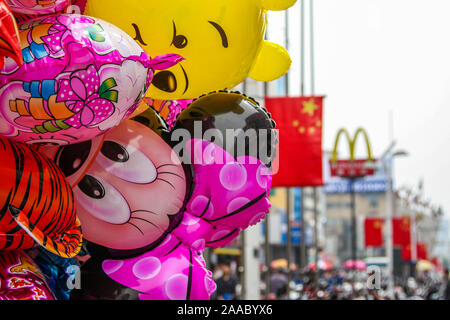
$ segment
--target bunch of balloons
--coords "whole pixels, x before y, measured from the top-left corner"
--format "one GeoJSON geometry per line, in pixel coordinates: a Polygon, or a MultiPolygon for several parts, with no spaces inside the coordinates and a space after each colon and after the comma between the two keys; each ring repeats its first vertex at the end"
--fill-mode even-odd
{"type": "Polygon", "coordinates": [[[229,245],[246,228],[263,220],[269,211],[269,196],[272,176],[271,167],[277,144],[275,124],[266,110],[254,100],[237,92],[227,91],[248,77],[264,81],[274,80],[288,71],[291,61],[284,47],[263,40],[267,10],[284,10],[295,4],[296,0],[178,0],[174,1],[106,0],[0,0],[0,299],[208,299],[215,290],[215,284],[202,256],[205,247],[217,248],[229,245]],[[74,276],[68,270],[79,270],[81,289],[70,290],[66,285],[74,276]]]}

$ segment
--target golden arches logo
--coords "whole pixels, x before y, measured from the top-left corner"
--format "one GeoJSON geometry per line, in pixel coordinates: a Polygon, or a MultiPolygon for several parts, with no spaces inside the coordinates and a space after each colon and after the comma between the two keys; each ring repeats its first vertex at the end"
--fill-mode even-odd
{"type": "Polygon", "coordinates": [[[355,161],[355,149],[357,140],[359,135],[362,134],[364,139],[366,143],[367,153],[367,161],[373,161],[372,152],[370,141],[366,130],[362,128],[358,128],[352,139],[349,133],[346,129],[343,128],[338,131],[335,141],[334,148],[332,155],[331,161],[336,163],[338,156],[338,148],[340,139],[343,134],[348,142],[349,147],[350,157],[350,161],[355,161]]]}

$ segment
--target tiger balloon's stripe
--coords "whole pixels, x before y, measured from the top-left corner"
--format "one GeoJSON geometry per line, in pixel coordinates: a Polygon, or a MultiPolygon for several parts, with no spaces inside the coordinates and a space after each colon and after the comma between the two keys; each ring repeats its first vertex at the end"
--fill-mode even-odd
{"type": "Polygon", "coordinates": [[[53,162],[24,144],[14,143],[3,137],[0,137],[0,250],[7,250],[28,249],[34,247],[37,243],[53,253],[65,258],[70,258],[76,255],[81,250],[82,237],[80,224],[76,216],[72,191],[62,172],[53,162]]]}
{"type": "Polygon", "coordinates": [[[63,236],[59,242],[55,241],[50,238],[40,230],[33,224],[30,221],[26,215],[22,212],[11,208],[10,211],[14,218],[17,224],[21,227],[38,243],[45,248],[51,252],[64,258],[70,258],[78,254],[81,248],[81,226],[77,218],[74,228],[68,231],[63,236]]]}

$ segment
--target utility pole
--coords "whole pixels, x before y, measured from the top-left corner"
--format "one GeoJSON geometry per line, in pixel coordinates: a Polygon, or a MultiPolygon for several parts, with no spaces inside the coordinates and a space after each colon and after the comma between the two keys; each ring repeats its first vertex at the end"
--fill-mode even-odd
{"type": "MultiPolygon", "coordinates": [[[[271,270],[270,264],[271,260],[270,247],[270,224],[271,214],[267,215],[264,223],[265,231],[265,240],[264,244],[265,260],[266,269],[265,278],[265,295],[267,301],[269,297],[271,290],[270,284],[271,270]]],[[[264,84],[264,98],[268,96],[268,85],[265,81],[264,84]]]]}
{"type": "MultiPolygon", "coordinates": [[[[242,241],[242,249],[241,253],[243,269],[242,278],[242,293],[241,298],[244,300],[259,300],[261,297],[261,278],[260,274],[261,230],[258,226],[252,226],[243,231],[241,239],[242,241]]],[[[244,93],[250,96],[255,96],[256,92],[252,88],[251,83],[246,80],[243,85],[243,89],[244,93]]]]}
{"type": "Polygon", "coordinates": [[[354,188],[355,188],[355,178],[351,178],[350,181],[350,185],[351,191],[350,189],[351,201],[351,240],[352,238],[351,245],[351,251],[352,259],[354,262],[354,268],[356,267],[357,253],[357,249],[356,218],[356,196],[354,188]]]}
{"type": "Polygon", "coordinates": [[[393,190],[393,177],[392,162],[396,156],[406,156],[408,152],[402,151],[393,152],[396,145],[396,141],[392,138],[392,133],[390,137],[392,142],[388,148],[383,154],[381,158],[386,174],[386,214],[385,229],[386,233],[385,238],[386,255],[388,259],[387,267],[388,289],[389,296],[393,298],[394,288],[395,282],[394,284],[393,265],[394,260],[393,251],[393,228],[392,224],[393,214],[394,201],[393,190]]]}
{"type": "Polygon", "coordinates": [[[386,223],[385,227],[386,233],[386,238],[385,242],[386,248],[386,254],[388,259],[387,270],[388,276],[388,293],[391,299],[393,298],[394,287],[393,266],[393,259],[394,261],[393,252],[393,229],[392,225],[393,213],[393,201],[392,178],[392,165],[388,162],[393,160],[389,159],[385,165],[385,169],[387,178],[386,203],[386,223]]]}
{"type": "MultiPolygon", "coordinates": [[[[242,230],[240,237],[241,243],[241,262],[242,266],[241,281],[241,293],[240,295],[242,300],[246,300],[245,299],[247,295],[247,279],[248,271],[247,273],[248,267],[247,262],[246,245],[247,247],[246,240],[246,230],[242,230]]],[[[247,95],[247,80],[244,80],[243,85],[243,93],[247,95]]]]}
{"type": "MultiPolygon", "coordinates": [[[[309,0],[310,12],[310,57],[311,91],[311,95],[314,96],[315,94],[315,53],[314,20],[314,11],[313,0],[309,0]]],[[[318,219],[317,196],[317,187],[313,187],[313,198],[314,230],[314,239],[315,253],[314,260],[316,267],[315,288],[318,288],[319,272],[318,264],[319,260],[319,248],[318,225],[318,219]]]]}
{"type": "MultiPolygon", "coordinates": [[[[300,69],[300,83],[301,95],[304,96],[305,92],[305,30],[305,20],[304,3],[302,0],[299,5],[300,5],[300,19],[301,27],[300,52],[300,69]]],[[[300,269],[302,270],[306,267],[307,263],[306,244],[306,234],[305,229],[306,225],[305,220],[304,192],[305,188],[301,188],[301,225],[300,260],[300,269]]]]}
{"type": "Polygon", "coordinates": [[[313,209],[314,213],[314,237],[315,251],[314,260],[316,267],[315,273],[316,273],[315,282],[315,286],[316,290],[318,288],[319,276],[319,270],[318,266],[319,258],[319,247],[318,226],[318,222],[317,201],[317,187],[314,187],[313,189],[314,205],[313,209]]]}
{"type": "MultiPolygon", "coordinates": [[[[291,201],[292,203],[291,196],[291,188],[287,187],[286,190],[286,220],[287,226],[286,239],[287,261],[287,265],[288,285],[287,289],[288,299],[290,298],[291,288],[290,286],[292,278],[292,274],[290,270],[290,266],[292,261],[292,248],[291,225],[291,216],[292,210],[291,201]]],[[[285,10],[285,45],[287,50],[289,50],[289,10],[285,10]]],[[[285,76],[285,84],[286,96],[289,96],[290,89],[289,82],[289,71],[285,76]]]]}

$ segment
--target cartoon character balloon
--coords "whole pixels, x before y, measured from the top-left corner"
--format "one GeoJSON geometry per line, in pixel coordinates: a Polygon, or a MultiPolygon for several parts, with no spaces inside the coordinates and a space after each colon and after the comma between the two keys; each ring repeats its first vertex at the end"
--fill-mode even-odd
{"type": "MultiPolygon", "coordinates": [[[[268,199],[271,181],[270,160],[247,152],[233,153],[213,142],[203,139],[203,134],[214,127],[223,133],[228,128],[240,128],[245,132],[251,129],[269,131],[272,136],[274,125],[268,114],[253,101],[240,94],[222,92],[198,99],[182,112],[174,130],[169,132],[166,125],[153,109],[149,109],[142,114],[124,122],[107,133],[101,142],[99,138],[78,145],[64,146],[53,152],[53,157],[72,182],[79,181],[74,188],[78,212],[87,242],[87,250],[91,257],[82,268],[82,292],[74,292],[74,297],[86,299],[102,298],[179,299],[208,299],[214,290],[215,285],[201,255],[206,246],[217,247],[228,245],[244,229],[261,221],[268,212],[270,206],[268,199]],[[193,136],[194,120],[200,125],[204,124],[205,131],[200,131],[200,137],[193,136]],[[186,158],[176,153],[181,150],[186,158]]],[[[51,152],[55,148],[46,147],[42,152],[51,152]]]]}
{"type": "Polygon", "coordinates": [[[278,45],[264,40],[267,10],[284,10],[295,4],[296,0],[178,0],[172,1],[150,0],[87,0],[85,14],[103,19],[116,25],[135,39],[151,55],[158,55],[169,52],[177,53],[185,57],[186,61],[174,67],[156,74],[148,96],[154,99],[169,100],[192,99],[215,90],[231,89],[249,76],[254,79],[264,81],[274,80],[287,72],[291,62],[289,55],[285,49],[278,45]]]}
{"type": "Polygon", "coordinates": [[[88,140],[107,131],[128,117],[138,106],[148,89],[155,69],[166,69],[182,59],[176,55],[166,55],[151,59],[134,40],[114,26],[98,19],[77,15],[64,15],[51,16],[19,24],[24,65],[20,67],[10,58],[5,58],[5,66],[0,72],[0,133],[16,141],[30,143],[70,144],[88,140]]]}
{"type": "MultiPolygon", "coordinates": [[[[100,144],[87,142],[62,148],[55,155],[57,161],[72,181],[79,180],[80,173],[69,168],[78,167],[87,169],[74,189],[75,196],[84,234],[88,234],[89,242],[86,247],[91,257],[82,268],[81,286],[84,292],[73,292],[74,297],[80,294],[82,299],[97,298],[109,298],[124,299],[128,287],[134,289],[126,295],[136,299],[141,291],[140,298],[164,298],[164,284],[176,272],[185,278],[194,277],[191,298],[196,299],[206,298],[212,293],[213,283],[210,273],[205,270],[201,257],[190,248],[183,245],[174,237],[169,241],[166,236],[181,222],[183,216],[181,211],[186,197],[187,182],[182,164],[172,162],[176,157],[171,148],[158,134],[161,119],[156,119],[150,110],[137,118],[146,125],[134,120],[127,120],[107,133],[100,144]],[[132,257],[138,254],[143,278],[154,278],[148,273],[164,270],[152,282],[146,281],[146,288],[152,288],[152,297],[141,293],[146,292],[134,286],[123,286],[118,282],[113,281],[106,275],[115,269],[116,261],[106,261],[112,257],[132,257]],[[100,148],[98,153],[89,150],[96,146],[100,148]],[[150,269],[152,263],[161,264],[154,266],[156,270],[150,269]],[[205,278],[211,287],[205,288],[205,278]],[[162,285],[162,291],[154,292],[155,287],[160,289],[162,285]],[[97,156],[90,159],[89,154],[97,156]],[[101,248],[107,252],[103,253],[101,248]]],[[[187,292],[177,292],[186,296],[187,292]]]]}
{"type": "Polygon", "coordinates": [[[55,254],[67,258],[75,256],[80,251],[82,238],[80,224],[76,216],[73,194],[71,188],[60,169],[49,159],[32,149],[28,145],[14,143],[3,137],[0,137],[0,244],[0,251],[8,250],[27,249],[34,247],[36,242],[55,254]]]}

